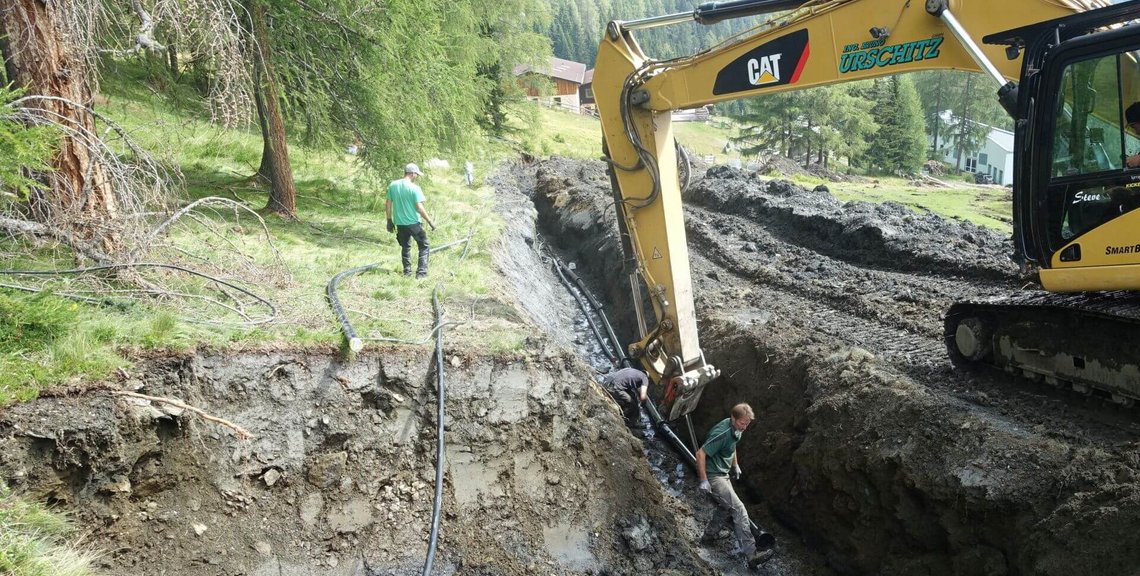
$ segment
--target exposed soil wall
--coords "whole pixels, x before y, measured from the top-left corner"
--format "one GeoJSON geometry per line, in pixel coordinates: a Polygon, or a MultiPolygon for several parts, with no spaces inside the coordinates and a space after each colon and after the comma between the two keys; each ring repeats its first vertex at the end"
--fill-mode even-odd
{"type": "MultiPolygon", "coordinates": [[[[828,565],[843,574],[931,575],[1130,574],[1140,565],[1140,552],[1131,544],[1140,516],[1140,430],[1135,417],[1112,407],[1026,385],[997,374],[962,374],[951,369],[941,344],[941,313],[955,299],[1012,291],[1017,284],[1000,235],[972,225],[909,213],[899,207],[836,202],[824,189],[813,191],[718,167],[693,187],[686,215],[702,343],[706,355],[725,375],[707,391],[694,420],[704,431],[739,400],[757,407],[759,422],[740,446],[748,486],[768,509],[827,557],[828,565]]],[[[535,203],[550,235],[588,264],[604,294],[622,290],[605,282],[608,264],[619,260],[615,229],[605,215],[613,212],[601,163],[554,161],[539,166],[535,203]]]]}
{"type": "MultiPolygon", "coordinates": [[[[121,387],[179,399],[248,428],[255,438],[240,442],[230,431],[170,408],[100,392],[74,397],[47,398],[10,408],[0,416],[0,473],[17,491],[73,510],[108,554],[103,558],[110,573],[139,576],[161,574],[350,575],[419,573],[426,553],[434,475],[434,376],[428,351],[392,348],[343,363],[327,352],[209,353],[151,360],[121,387]]],[[[447,480],[437,573],[494,574],[706,573],[642,456],[641,442],[626,433],[615,408],[588,379],[569,376],[591,372],[580,361],[538,343],[530,357],[473,358],[447,353],[447,480]]]]}

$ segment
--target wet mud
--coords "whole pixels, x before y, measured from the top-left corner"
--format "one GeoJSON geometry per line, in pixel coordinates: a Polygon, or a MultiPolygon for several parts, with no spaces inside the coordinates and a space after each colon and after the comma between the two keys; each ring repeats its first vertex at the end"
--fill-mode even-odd
{"type": "MultiPolygon", "coordinates": [[[[1123,574],[1135,571],[1140,555],[1128,542],[1140,516],[1140,428],[1136,414],[1099,401],[986,372],[966,373],[952,369],[942,344],[942,313],[955,300],[1008,293],[1024,286],[1006,259],[1008,239],[972,224],[912,213],[899,206],[838,202],[824,189],[811,190],[741,170],[714,167],[689,189],[685,214],[703,351],[725,375],[707,391],[695,418],[698,430],[708,429],[736,402],[749,401],[760,417],[740,446],[755,516],[777,519],[785,543],[791,536],[838,574],[1123,574]]],[[[621,257],[603,164],[554,160],[536,167],[539,219],[563,250],[575,252],[616,307],[629,306],[619,287],[606,280],[621,257]],[[595,238],[581,250],[577,241],[595,238]]]]}

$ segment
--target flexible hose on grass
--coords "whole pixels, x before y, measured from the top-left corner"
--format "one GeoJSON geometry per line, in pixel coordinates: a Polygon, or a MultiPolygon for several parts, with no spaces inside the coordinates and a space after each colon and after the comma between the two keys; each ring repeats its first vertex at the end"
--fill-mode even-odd
{"type": "MultiPolygon", "coordinates": [[[[326,295],[352,352],[359,352],[363,347],[365,340],[372,340],[411,344],[421,344],[431,339],[442,326],[434,326],[432,331],[422,341],[411,341],[381,338],[368,338],[360,337],[351,323],[338,295],[337,289],[339,284],[344,278],[372,270],[384,265],[384,262],[377,262],[343,271],[335,275],[326,286],[326,295]]],[[[460,263],[466,258],[470,245],[472,233],[471,230],[466,238],[429,249],[429,254],[445,250],[462,243],[467,243],[460,259],[460,263]]]]}

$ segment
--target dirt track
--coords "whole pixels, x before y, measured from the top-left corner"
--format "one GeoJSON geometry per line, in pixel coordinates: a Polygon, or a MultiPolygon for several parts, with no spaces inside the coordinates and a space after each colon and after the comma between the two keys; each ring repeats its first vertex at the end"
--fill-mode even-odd
{"type": "MultiPolygon", "coordinates": [[[[761,573],[783,576],[882,575],[1132,575],[1140,563],[1135,533],[1140,520],[1140,417],[1131,411],[987,374],[963,374],[949,367],[941,343],[941,312],[955,299],[1005,293],[1023,284],[1005,260],[1006,240],[991,231],[890,206],[839,203],[823,189],[812,191],[733,169],[715,168],[689,190],[686,216],[702,341],[708,358],[724,372],[694,416],[703,432],[737,401],[750,401],[761,417],[740,447],[753,516],[780,537],[779,554],[761,573]]],[[[113,574],[348,576],[418,573],[422,563],[429,518],[434,436],[431,354],[422,349],[384,348],[345,363],[332,350],[217,352],[153,358],[114,386],[181,398],[253,430],[256,440],[237,443],[229,432],[181,414],[95,392],[22,404],[0,414],[0,472],[11,487],[73,510],[107,554],[104,567],[113,574]]],[[[543,257],[548,246],[573,262],[608,302],[621,339],[631,340],[633,321],[603,164],[557,160],[507,169],[494,178],[508,231],[493,257],[503,273],[503,291],[533,335],[522,354],[488,359],[448,350],[448,472],[437,574],[745,574],[726,541],[703,548],[692,545],[712,508],[695,494],[693,475],[651,438],[646,443],[624,430],[616,409],[589,381],[605,368],[581,316],[543,257]]]]}

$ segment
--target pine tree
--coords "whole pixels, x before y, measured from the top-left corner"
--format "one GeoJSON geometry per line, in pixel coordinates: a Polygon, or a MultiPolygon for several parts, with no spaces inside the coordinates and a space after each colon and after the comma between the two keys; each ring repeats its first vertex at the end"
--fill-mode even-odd
{"type": "MultiPolygon", "coordinates": [[[[932,136],[937,133],[940,145],[952,151],[959,169],[964,157],[978,150],[984,145],[986,136],[992,127],[1007,129],[1012,127],[1011,120],[1001,107],[996,96],[996,87],[987,77],[974,73],[951,71],[917,73],[918,85],[923,113],[932,136]],[[941,118],[942,112],[949,112],[949,123],[941,118]]],[[[932,150],[932,155],[939,159],[944,158],[946,150],[932,150]]]]}
{"type": "Polygon", "coordinates": [[[867,155],[868,162],[878,171],[894,174],[910,174],[918,171],[924,158],[925,132],[921,109],[913,82],[908,76],[893,76],[875,80],[870,95],[875,104],[871,113],[880,127],[872,139],[867,155]]]}

